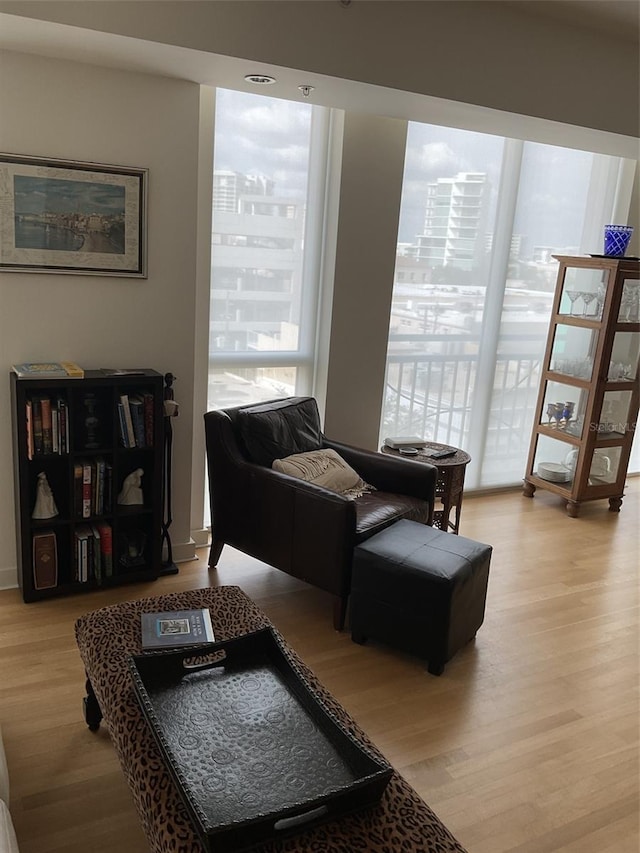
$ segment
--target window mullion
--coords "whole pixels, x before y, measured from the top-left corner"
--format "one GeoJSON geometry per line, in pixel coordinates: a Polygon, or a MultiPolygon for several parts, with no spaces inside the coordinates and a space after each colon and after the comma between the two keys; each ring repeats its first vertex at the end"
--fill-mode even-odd
{"type": "Polygon", "coordinates": [[[522,140],[505,139],[502,161],[491,257],[487,286],[475,381],[468,436],[468,449],[473,460],[468,473],[468,486],[475,487],[479,486],[489,425],[494,379],[507,277],[524,144],[522,140]]]}

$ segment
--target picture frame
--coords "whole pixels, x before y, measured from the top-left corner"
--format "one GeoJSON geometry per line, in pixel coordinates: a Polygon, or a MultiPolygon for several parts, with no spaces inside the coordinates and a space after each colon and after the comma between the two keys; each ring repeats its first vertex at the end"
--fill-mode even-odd
{"type": "Polygon", "coordinates": [[[148,169],[0,153],[0,271],[95,275],[146,278],[146,234],[148,169]]]}

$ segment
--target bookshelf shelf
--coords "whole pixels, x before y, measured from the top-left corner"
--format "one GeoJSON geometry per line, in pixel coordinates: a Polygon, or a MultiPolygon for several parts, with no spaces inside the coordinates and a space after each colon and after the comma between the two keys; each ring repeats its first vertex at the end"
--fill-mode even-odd
{"type": "Polygon", "coordinates": [[[157,578],[161,564],[163,449],[163,376],[151,369],[128,375],[106,375],[101,371],[86,371],[84,379],[26,379],[10,373],[11,389],[18,575],[24,602],[157,578]],[[126,477],[138,468],[142,469],[143,505],[120,505],[116,500],[126,477]],[[46,477],[58,513],[50,518],[32,518],[42,472],[46,477]],[[124,399],[135,412],[128,429],[122,410],[124,399]]]}

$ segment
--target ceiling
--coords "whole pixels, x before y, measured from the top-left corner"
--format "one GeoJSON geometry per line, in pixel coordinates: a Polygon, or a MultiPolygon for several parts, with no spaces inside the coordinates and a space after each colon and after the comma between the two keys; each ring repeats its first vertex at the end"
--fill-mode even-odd
{"type": "Polygon", "coordinates": [[[640,41],[640,3],[635,0],[506,0],[528,14],[544,16],[566,22],[571,20],[578,26],[614,33],[625,40],[640,41]]]}
{"type": "MultiPolygon", "coordinates": [[[[499,124],[502,135],[519,137],[526,133],[529,138],[545,143],[547,131],[539,119],[440,99],[351,79],[341,78],[229,56],[105,32],[95,29],[83,29],[81,38],[76,27],[34,17],[22,16],[19,9],[30,4],[4,2],[0,1],[0,47],[8,50],[82,62],[94,65],[142,72],[225,88],[256,92],[256,87],[244,82],[244,75],[250,72],[276,75],[279,85],[265,88],[264,94],[302,100],[299,85],[315,86],[312,97],[315,104],[425,122],[436,101],[442,122],[452,127],[471,127],[478,131],[493,132],[499,124]]],[[[579,28],[615,32],[626,40],[638,41],[640,3],[635,0],[488,0],[493,9],[507,6],[523,15],[562,21],[564,27],[571,21],[579,28]]],[[[600,150],[598,139],[576,143],[590,146],[590,150],[600,150]]],[[[636,156],[625,150],[620,152],[621,156],[636,156]]],[[[350,0],[355,4],[366,0],[350,0]]],[[[471,0],[482,4],[487,0],[471,0]]],[[[345,4],[349,0],[334,0],[345,4]]],[[[426,3],[431,0],[413,0],[426,3]]]]}

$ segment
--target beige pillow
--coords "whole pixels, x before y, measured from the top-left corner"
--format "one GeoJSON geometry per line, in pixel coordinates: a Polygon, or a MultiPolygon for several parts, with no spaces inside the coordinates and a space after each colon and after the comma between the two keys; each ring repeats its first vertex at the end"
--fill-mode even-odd
{"type": "Polygon", "coordinates": [[[346,461],[334,449],[324,449],[291,455],[285,458],[273,460],[272,469],[334,491],[352,499],[357,497],[372,489],[346,461]]]}

